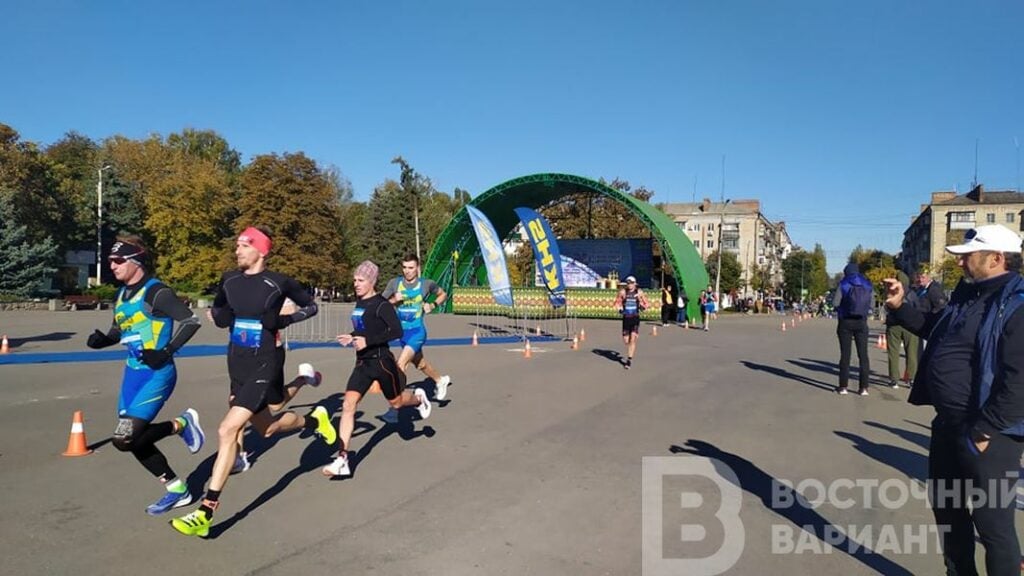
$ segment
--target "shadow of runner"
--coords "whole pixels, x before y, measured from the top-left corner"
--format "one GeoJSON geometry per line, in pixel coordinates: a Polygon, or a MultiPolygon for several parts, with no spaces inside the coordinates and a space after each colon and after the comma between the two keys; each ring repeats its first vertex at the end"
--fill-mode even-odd
{"type": "MultiPolygon", "coordinates": [[[[889,432],[928,451],[930,444],[930,436],[928,435],[897,428],[881,423],[870,421],[864,421],[865,425],[884,430],[889,432]]],[[[917,423],[908,421],[909,424],[921,425],[917,423]]]]}
{"type": "Polygon", "coordinates": [[[354,478],[361,463],[381,441],[393,434],[397,433],[402,440],[409,441],[421,436],[432,438],[436,433],[431,426],[425,426],[420,430],[416,432],[414,421],[401,413],[408,411],[408,407],[400,411],[400,418],[398,424],[386,424],[374,433],[358,451],[349,455],[350,477],[334,477],[330,481],[341,482],[354,478]]]}
{"type": "Polygon", "coordinates": [[[615,362],[619,364],[623,364],[623,360],[620,352],[612,350],[596,349],[591,349],[592,353],[603,357],[607,359],[615,362]]]}
{"type": "Polygon", "coordinates": [[[907,449],[887,444],[876,443],[853,433],[841,431],[833,431],[836,435],[851,442],[854,448],[863,454],[877,461],[897,469],[908,477],[923,481],[927,479],[928,463],[928,457],[907,449]]]}
{"type": "MultiPolygon", "coordinates": [[[[10,348],[17,348],[27,343],[38,342],[48,342],[68,340],[77,335],[75,332],[50,332],[52,333],[23,337],[10,337],[8,341],[10,348]]],[[[84,342],[84,337],[82,341],[84,342]]]]}
{"type": "Polygon", "coordinates": [[[760,364],[744,360],[739,362],[748,369],[766,372],[782,378],[793,380],[819,389],[831,392],[835,392],[837,387],[817,380],[788,371],[782,368],[760,364]]]}
{"type": "MultiPolygon", "coordinates": [[[[765,508],[771,510],[796,526],[816,536],[822,543],[823,547],[829,546],[825,538],[825,530],[830,527],[833,534],[837,528],[828,520],[815,510],[795,503],[782,509],[772,507],[773,487],[778,481],[748,460],[738,455],[723,451],[708,442],[691,439],[685,443],[686,447],[675,445],[670,446],[669,451],[675,454],[690,454],[714,459],[729,466],[736,475],[741,489],[760,499],[765,508]]],[[[910,571],[889,559],[859,545],[855,550],[849,550],[854,544],[845,538],[834,547],[836,553],[845,553],[876,572],[887,576],[902,575],[912,575],[910,571]]]]}
{"type": "MultiPolygon", "coordinates": [[[[838,383],[839,371],[839,365],[837,363],[814,359],[802,358],[799,360],[787,360],[789,363],[806,370],[824,373],[835,377],[838,383]]],[[[888,379],[872,371],[869,371],[869,382],[875,385],[888,386],[888,379]]],[[[851,358],[850,375],[850,380],[856,382],[859,377],[859,365],[855,365],[851,358]]]]}

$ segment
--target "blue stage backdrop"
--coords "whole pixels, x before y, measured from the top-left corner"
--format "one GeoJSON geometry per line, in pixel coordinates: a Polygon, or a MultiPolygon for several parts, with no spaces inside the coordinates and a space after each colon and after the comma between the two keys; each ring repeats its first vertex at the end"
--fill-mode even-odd
{"type": "Polygon", "coordinates": [[[606,278],[613,269],[618,272],[620,283],[629,275],[637,276],[639,287],[650,288],[653,274],[653,239],[559,239],[558,244],[561,252],[565,284],[569,287],[594,287],[596,277],[606,278]]]}

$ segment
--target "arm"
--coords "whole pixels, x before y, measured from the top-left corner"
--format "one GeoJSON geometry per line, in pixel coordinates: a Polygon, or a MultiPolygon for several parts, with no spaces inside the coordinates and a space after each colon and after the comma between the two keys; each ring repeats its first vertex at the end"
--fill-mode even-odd
{"type": "Polygon", "coordinates": [[[173,354],[188,342],[200,328],[200,323],[198,318],[178,297],[169,287],[160,284],[153,287],[154,289],[147,293],[147,301],[152,297],[151,303],[154,312],[174,319],[178,324],[176,331],[166,348],[169,354],[173,354]]]}
{"type": "Polygon", "coordinates": [[[623,305],[623,301],[625,293],[624,290],[619,290],[617,294],[616,298],[614,302],[614,307],[618,310],[622,310],[623,305]]]}
{"type": "Polygon", "coordinates": [[[389,281],[381,295],[391,303],[396,306],[402,301],[398,296],[397,291],[399,279],[394,278],[389,281]]]}
{"type": "Polygon", "coordinates": [[[976,434],[975,441],[983,439],[1024,421],[1024,313],[1019,309],[1006,323],[1000,342],[1000,349],[998,353],[998,366],[991,394],[982,408],[980,416],[973,426],[972,432],[976,434]]]}
{"type": "Polygon", "coordinates": [[[639,303],[641,307],[641,311],[645,310],[649,308],[649,302],[646,295],[643,291],[638,289],[638,297],[639,303]]]}
{"type": "Polygon", "coordinates": [[[111,325],[106,334],[97,329],[87,337],[87,346],[94,349],[101,349],[119,343],[121,336],[121,331],[116,322],[112,321],[111,325]]]}
{"type": "Polygon", "coordinates": [[[209,313],[218,328],[227,328],[233,325],[235,318],[234,313],[228,303],[224,286],[226,279],[222,277],[221,283],[209,313]]]}
{"type": "Polygon", "coordinates": [[[379,304],[375,313],[376,317],[383,323],[382,329],[374,330],[368,330],[365,336],[367,346],[385,345],[393,339],[400,338],[403,334],[403,330],[400,323],[394,306],[385,301],[379,304]]]}
{"type": "Polygon", "coordinates": [[[293,301],[299,309],[291,314],[280,315],[278,319],[278,328],[284,328],[296,322],[303,321],[318,314],[318,307],[313,297],[305,290],[294,279],[288,278],[283,285],[283,291],[285,296],[293,301]]]}
{"type": "Polygon", "coordinates": [[[438,285],[434,282],[429,280],[430,284],[430,293],[435,295],[433,302],[424,302],[424,313],[428,314],[445,302],[447,298],[447,293],[438,285]],[[425,307],[429,305],[429,310],[425,307]]]}

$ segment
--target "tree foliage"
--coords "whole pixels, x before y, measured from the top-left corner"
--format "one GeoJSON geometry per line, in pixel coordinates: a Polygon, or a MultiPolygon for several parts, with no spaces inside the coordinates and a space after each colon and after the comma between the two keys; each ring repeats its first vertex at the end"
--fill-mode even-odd
{"type": "MultiPolygon", "coordinates": [[[[566,196],[540,208],[539,212],[548,219],[556,236],[564,239],[589,238],[649,238],[650,233],[641,220],[631,213],[627,207],[610,198],[591,193],[580,193],[566,196]]],[[[647,203],[656,193],[642,186],[634,190],[628,181],[617,179],[607,182],[602,178],[599,182],[647,203]]]]}
{"type": "MultiPolygon", "coordinates": [[[[720,289],[721,293],[725,294],[742,288],[741,281],[742,268],[737,256],[733,253],[728,251],[723,251],[721,257],[721,268],[720,289]]],[[[718,255],[717,250],[709,254],[705,265],[712,288],[713,288],[717,275],[718,255]]]]}
{"type": "Polygon", "coordinates": [[[794,251],[782,262],[785,291],[789,299],[799,300],[801,287],[807,291],[807,298],[811,300],[825,294],[829,287],[829,278],[826,268],[827,263],[824,251],[820,244],[816,244],[814,251],[810,252],[800,249],[794,251]]]}
{"type": "Polygon", "coordinates": [[[30,240],[26,232],[26,225],[17,222],[14,216],[14,203],[11,193],[0,191],[0,292],[20,296],[28,296],[42,284],[55,269],[57,250],[56,244],[49,238],[45,238],[41,241],[30,240]]]}

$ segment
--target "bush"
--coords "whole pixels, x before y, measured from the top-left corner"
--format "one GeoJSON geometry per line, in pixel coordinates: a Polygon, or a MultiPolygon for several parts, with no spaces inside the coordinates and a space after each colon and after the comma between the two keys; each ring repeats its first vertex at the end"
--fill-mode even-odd
{"type": "Polygon", "coordinates": [[[103,284],[99,286],[89,288],[83,292],[84,294],[97,296],[102,301],[112,301],[115,299],[117,292],[117,287],[110,284],[103,284]]]}

